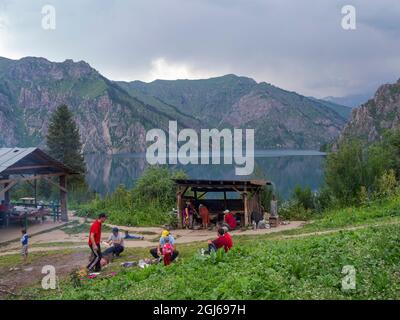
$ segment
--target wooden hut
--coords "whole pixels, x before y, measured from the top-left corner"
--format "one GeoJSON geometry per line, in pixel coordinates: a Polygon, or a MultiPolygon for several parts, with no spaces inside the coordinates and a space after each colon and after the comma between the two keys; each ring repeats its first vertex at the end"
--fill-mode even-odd
{"type": "Polygon", "coordinates": [[[178,220],[178,227],[182,228],[182,212],[186,201],[191,200],[197,210],[200,203],[207,207],[211,215],[218,218],[226,209],[236,212],[237,215],[240,215],[241,225],[246,226],[251,223],[251,212],[260,212],[264,210],[261,205],[260,197],[259,195],[262,188],[267,185],[272,185],[271,182],[263,180],[202,180],[176,179],[175,182],[177,186],[177,207],[179,219],[178,220]],[[221,197],[215,198],[209,198],[206,195],[211,193],[219,193],[221,197]],[[236,198],[226,196],[232,193],[237,194],[236,198]]]}
{"type": "Polygon", "coordinates": [[[35,191],[35,205],[37,201],[36,196],[36,183],[38,179],[45,179],[51,184],[56,185],[60,192],[60,201],[61,221],[68,221],[67,208],[67,176],[75,173],[69,168],[60,162],[51,157],[38,148],[0,148],[0,198],[4,200],[7,205],[11,202],[9,192],[18,182],[30,181],[33,183],[35,191]],[[50,178],[58,177],[59,181],[56,183],[50,178]]]}

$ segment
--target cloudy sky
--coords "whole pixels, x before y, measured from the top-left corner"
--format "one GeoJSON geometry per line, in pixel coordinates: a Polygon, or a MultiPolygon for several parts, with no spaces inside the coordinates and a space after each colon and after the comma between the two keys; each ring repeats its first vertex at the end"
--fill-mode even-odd
{"type": "Polygon", "coordinates": [[[204,78],[231,73],[247,76],[307,95],[313,95],[317,97],[349,95],[374,91],[379,84],[396,81],[400,76],[400,0],[326,0],[322,1],[308,0],[107,0],[0,0],[0,56],[17,59],[26,56],[41,56],[53,61],[62,61],[66,59],[85,60],[107,77],[114,80],[136,80],[151,81],[155,79],[204,78]],[[356,9],[356,30],[343,30],[341,8],[346,5],[353,5],[356,9]],[[45,30],[42,26],[42,7],[49,4],[56,9],[56,30],[45,30]]]}

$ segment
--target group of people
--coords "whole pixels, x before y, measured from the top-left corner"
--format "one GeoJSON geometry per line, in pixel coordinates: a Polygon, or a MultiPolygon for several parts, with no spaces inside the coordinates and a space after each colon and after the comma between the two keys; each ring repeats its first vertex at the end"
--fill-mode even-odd
{"type": "Polygon", "coordinates": [[[124,239],[138,239],[142,240],[145,238],[142,236],[130,235],[128,231],[125,231],[125,235],[124,237],[117,227],[113,228],[111,233],[106,242],[109,247],[102,252],[100,242],[101,244],[101,240],[102,224],[106,221],[107,217],[105,213],[101,213],[98,217],[92,224],[90,229],[89,236],[88,244],[90,249],[92,253],[92,257],[87,267],[88,270],[97,272],[101,270],[101,268],[109,263],[113,257],[119,257],[124,250],[124,239]]]}
{"type": "MultiPolygon", "coordinates": [[[[195,216],[199,216],[201,219],[202,225],[201,223],[203,229],[208,229],[210,226],[210,214],[208,208],[203,204],[199,204],[198,213],[195,208],[192,202],[188,200],[183,210],[182,215],[182,224],[185,228],[192,229],[194,225],[195,216]]],[[[233,211],[226,209],[223,213],[224,215],[223,226],[227,227],[230,231],[236,229],[238,225],[233,211]]]]}
{"type": "MultiPolygon", "coordinates": [[[[169,265],[173,261],[175,261],[178,257],[179,253],[176,248],[175,238],[171,235],[170,230],[164,229],[161,234],[157,247],[150,249],[150,253],[156,260],[157,258],[159,262],[163,261],[165,266],[169,265]]],[[[213,240],[208,240],[208,250],[202,250],[202,254],[211,254],[212,252],[216,252],[221,249],[227,252],[233,247],[233,242],[232,237],[229,233],[229,228],[226,226],[220,226],[217,231],[217,238],[213,240]]]]}
{"type": "MultiPolygon", "coordinates": [[[[126,232],[125,237],[120,233],[118,228],[113,228],[112,233],[108,238],[107,243],[109,246],[103,253],[101,249],[101,242],[102,224],[106,221],[107,217],[105,213],[101,213],[96,220],[92,223],[89,234],[88,244],[92,254],[92,258],[87,266],[88,271],[100,272],[101,268],[109,263],[113,256],[119,256],[124,250],[124,240],[133,238],[138,239],[144,239],[140,236],[133,236],[126,232]]],[[[165,266],[169,265],[176,260],[179,254],[178,250],[176,248],[176,240],[167,228],[164,228],[159,239],[157,247],[150,250],[150,254],[159,262],[163,262],[165,266]]],[[[215,252],[222,248],[227,253],[233,246],[232,236],[229,233],[230,228],[235,227],[232,218],[229,217],[224,224],[219,226],[217,232],[217,238],[213,240],[208,240],[208,247],[207,251],[203,250],[203,253],[209,254],[214,251],[215,252]]]]}

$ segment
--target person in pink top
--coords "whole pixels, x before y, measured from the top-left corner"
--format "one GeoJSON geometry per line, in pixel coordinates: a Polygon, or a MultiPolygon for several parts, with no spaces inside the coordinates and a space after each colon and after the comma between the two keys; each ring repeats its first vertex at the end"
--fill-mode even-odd
{"type": "Polygon", "coordinates": [[[169,238],[165,236],[164,241],[165,243],[162,248],[163,259],[164,261],[164,266],[170,265],[171,261],[171,257],[174,251],[174,249],[172,245],[169,241],[169,238]]]}

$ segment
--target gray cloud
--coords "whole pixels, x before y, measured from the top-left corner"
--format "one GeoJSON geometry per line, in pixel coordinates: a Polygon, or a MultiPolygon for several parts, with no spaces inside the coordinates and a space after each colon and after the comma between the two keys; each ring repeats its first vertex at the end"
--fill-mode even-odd
{"type": "Polygon", "coordinates": [[[141,79],[147,81],[157,77],[175,78],[179,77],[192,78],[205,77],[233,73],[252,77],[259,81],[265,81],[287,89],[314,96],[341,95],[373,91],[381,83],[393,81],[400,77],[399,36],[400,3],[396,0],[353,1],[272,0],[268,1],[254,0],[142,0],[132,1],[118,0],[102,2],[95,0],[37,0],[0,0],[0,56],[18,57],[27,56],[42,56],[51,60],[60,61],[69,58],[86,61],[110,79],[127,80],[141,79]],[[357,31],[346,31],[341,28],[341,7],[349,3],[357,8],[357,31]],[[41,28],[41,7],[46,4],[53,4],[57,11],[57,27],[55,31],[46,31],[41,28]]]}

